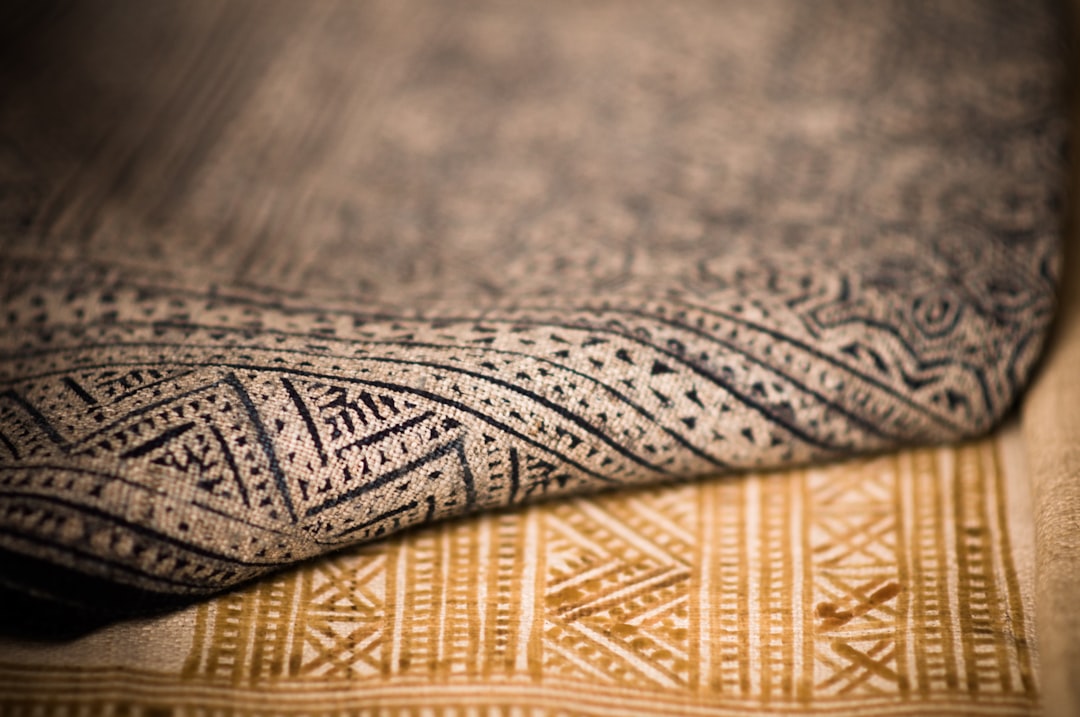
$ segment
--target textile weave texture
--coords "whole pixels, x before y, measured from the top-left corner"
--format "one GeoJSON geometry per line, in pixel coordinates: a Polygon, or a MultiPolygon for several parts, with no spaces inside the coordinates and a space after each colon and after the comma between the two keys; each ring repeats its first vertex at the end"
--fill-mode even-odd
{"type": "Polygon", "coordinates": [[[1009,410],[1038,356],[1053,310],[1059,258],[1064,123],[1059,29],[1053,9],[1035,2],[460,3],[397,1],[359,3],[106,3],[65,5],[8,53],[3,80],[12,90],[0,111],[0,450],[0,581],[36,595],[78,601],[62,578],[42,579],[41,564],[157,596],[218,592],[300,560],[438,519],[576,493],[846,457],[905,444],[951,441],[986,432],[1009,410]]]}
{"type": "Polygon", "coordinates": [[[831,715],[1037,715],[1039,693],[1032,612],[1032,522],[1017,430],[943,449],[918,449],[823,468],[751,475],[571,499],[463,521],[452,521],[345,551],[161,618],[118,624],[61,646],[0,640],[0,712],[16,717],[94,714],[158,715],[453,716],[826,714],[831,715]]]}

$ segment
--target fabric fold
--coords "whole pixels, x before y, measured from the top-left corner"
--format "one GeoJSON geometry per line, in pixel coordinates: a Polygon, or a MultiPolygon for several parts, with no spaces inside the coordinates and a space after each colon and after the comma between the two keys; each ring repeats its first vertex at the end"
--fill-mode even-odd
{"type": "Polygon", "coordinates": [[[1013,406],[1041,349],[1056,304],[1064,133],[1060,28],[1054,10],[1038,2],[907,3],[637,4],[255,3],[73,6],[23,43],[6,70],[13,100],[2,110],[1,172],[15,191],[5,203],[0,248],[0,547],[32,568],[0,571],[0,582],[41,595],[57,592],[36,576],[43,564],[156,596],[214,593],[301,560],[442,518],[589,491],[834,459],[908,444],[952,441],[986,432],[1013,406]]]}

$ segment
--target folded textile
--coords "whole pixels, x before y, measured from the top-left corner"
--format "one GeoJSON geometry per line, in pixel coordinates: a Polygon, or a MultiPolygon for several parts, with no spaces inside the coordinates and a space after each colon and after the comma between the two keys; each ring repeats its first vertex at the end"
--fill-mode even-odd
{"type": "Polygon", "coordinates": [[[12,89],[0,113],[0,258],[0,583],[62,601],[114,600],[116,585],[146,596],[210,594],[303,559],[437,519],[585,491],[838,458],[913,442],[951,441],[987,431],[1010,409],[1039,354],[1053,312],[1058,266],[1064,135],[1061,41],[1054,8],[1034,2],[620,3],[410,2],[72,4],[45,18],[9,51],[2,81],[12,89]],[[82,575],[96,591],[70,591],[70,574],[82,575]]]}
{"type": "Polygon", "coordinates": [[[1049,668],[1035,640],[1032,522],[1021,438],[1014,423],[986,438],[957,445],[901,450],[870,459],[572,498],[492,515],[445,522],[344,551],[164,615],[124,621],[60,643],[0,637],[0,713],[43,717],[80,714],[417,717],[543,717],[559,715],[725,716],[746,715],[1034,715],[1045,701],[1041,677],[1049,668]]]}

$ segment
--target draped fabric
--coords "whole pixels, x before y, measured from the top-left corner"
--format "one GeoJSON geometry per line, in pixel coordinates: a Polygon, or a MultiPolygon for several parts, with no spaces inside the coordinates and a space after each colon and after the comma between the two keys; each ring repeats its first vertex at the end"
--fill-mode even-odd
{"type": "Polygon", "coordinates": [[[145,600],[215,593],[298,561],[439,519],[584,492],[838,459],[906,444],[954,441],[988,431],[1013,404],[1039,354],[1053,312],[1059,264],[1064,125],[1060,27],[1048,6],[1032,2],[626,3],[395,2],[77,4],[49,8],[7,50],[0,138],[0,307],[0,582],[40,597],[112,608],[128,588],[145,600]]]}

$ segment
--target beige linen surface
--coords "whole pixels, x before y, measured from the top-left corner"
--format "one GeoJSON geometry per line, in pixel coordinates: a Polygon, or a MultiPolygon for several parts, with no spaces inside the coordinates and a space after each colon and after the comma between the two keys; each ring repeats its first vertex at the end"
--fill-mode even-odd
{"type": "Polygon", "coordinates": [[[1064,717],[1080,714],[1080,597],[1080,238],[1077,206],[1080,171],[1074,161],[1073,197],[1069,238],[1066,244],[1066,273],[1060,314],[1047,356],[1024,402],[1023,422],[1034,500],[1034,517],[1037,539],[1037,617],[1044,662],[1043,671],[1048,715],[1064,717]]]}

